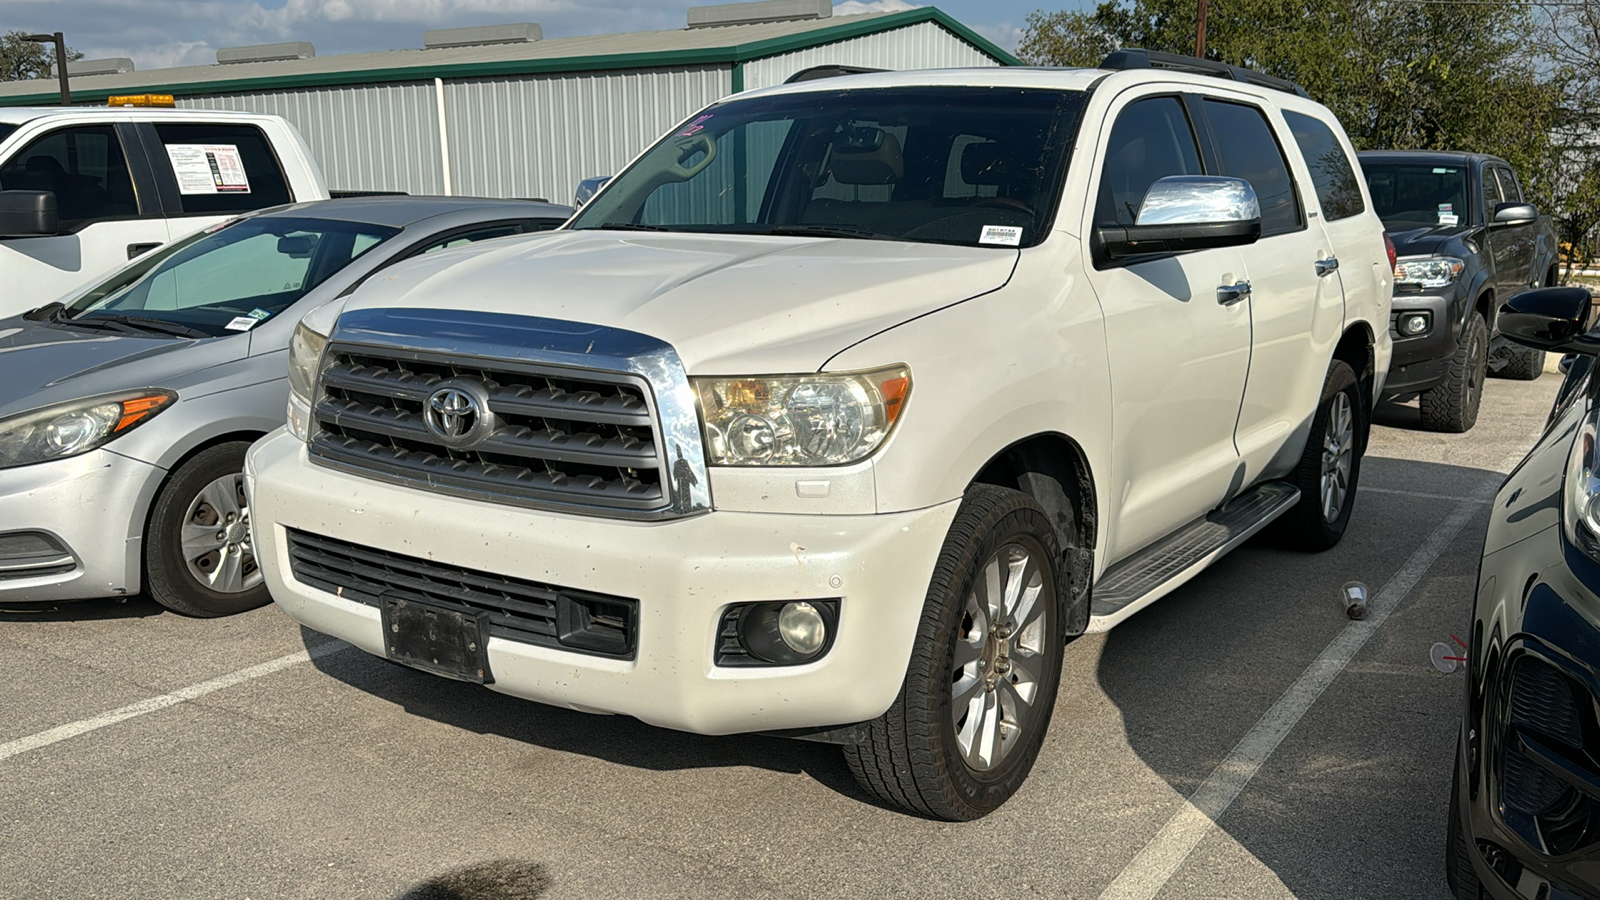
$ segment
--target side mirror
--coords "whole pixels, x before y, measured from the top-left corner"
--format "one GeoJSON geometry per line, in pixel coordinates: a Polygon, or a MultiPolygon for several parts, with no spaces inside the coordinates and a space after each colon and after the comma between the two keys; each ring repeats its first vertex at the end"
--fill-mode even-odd
{"type": "Polygon", "coordinates": [[[1261,229],[1259,201],[1253,187],[1245,179],[1207,176],[1169,176],[1157,180],[1146,193],[1133,226],[1102,226],[1095,229],[1100,243],[1110,258],[1117,259],[1149,253],[1176,252],[1252,244],[1259,238],[1261,229]]]}
{"type": "Polygon", "coordinates": [[[1521,203],[1502,203],[1497,205],[1492,219],[1495,224],[1528,224],[1538,219],[1539,213],[1537,207],[1531,204],[1521,203]]]}
{"type": "Polygon", "coordinates": [[[1510,298],[1501,308],[1496,324],[1501,334],[1519,344],[1541,350],[1590,355],[1600,354],[1600,336],[1588,334],[1593,321],[1593,302],[1586,288],[1578,287],[1554,287],[1525,291],[1510,298]]]}
{"type": "Polygon", "coordinates": [[[576,189],[573,204],[575,208],[580,208],[584,205],[607,183],[611,180],[612,176],[598,176],[584,179],[580,181],[576,189]]]}
{"type": "Polygon", "coordinates": [[[0,237],[30,237],[55,235],[59,233],[59,221],[57,200],[53,191],[5,190],[0,192],[0,237]]]}

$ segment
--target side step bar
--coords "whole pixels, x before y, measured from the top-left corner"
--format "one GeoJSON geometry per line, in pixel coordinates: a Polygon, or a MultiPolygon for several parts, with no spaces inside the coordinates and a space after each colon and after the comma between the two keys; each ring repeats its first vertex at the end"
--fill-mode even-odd
{"type": "Polygon", "coordinates": [[[1250,538],[1297,503],[1301,494],[1297,488],[1281,482],[1267,482],[1247,491],[1208,515],[1194,521],[1107,570],[1094,585],[1088,632],[1105,632],[1193,578],[1200,571],[1250,538]]]}

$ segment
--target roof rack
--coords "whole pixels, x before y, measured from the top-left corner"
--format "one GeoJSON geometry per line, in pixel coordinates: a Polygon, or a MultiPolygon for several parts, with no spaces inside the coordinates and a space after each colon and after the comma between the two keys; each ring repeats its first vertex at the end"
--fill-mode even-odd
{"type": "Polygon", "coordinates": [[[837,64],[825,64],[811,67],[798,71],[785,80],[783,84],[789,84],[853,74],[861,74],[888,71],[883,69],[837,64]]]}
{"type": "Polygon", "coordinates": [[[1292,93],[1310,100],[1310,95],[1299,85],[1287,80],[1249,69],[1200,58],[1134,48],[1127,48],[1110,53],[1098,68],[1105,70],[1118,71],[1153,68],[1170,69],[1227,78],[1241,82],[1292,93]]]}

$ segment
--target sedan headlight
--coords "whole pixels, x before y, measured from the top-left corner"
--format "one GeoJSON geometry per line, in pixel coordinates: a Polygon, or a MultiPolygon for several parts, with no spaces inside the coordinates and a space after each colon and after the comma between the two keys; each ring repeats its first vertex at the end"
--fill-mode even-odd
{"type": "Polygon", "coordinates": [[[710,464],[729,466],[832,466],[856,462],[872,454],[890,433],[903,408],[910,390],[909,370],[902,365],[863,373],[729,378],[692,378],[698,396],[710,464]]]}
{"type": "Polygon", "coordinates": [[[1457,257],[1429,257],[1403,258],[1396,262],[1394,272],[1396,284],[1411,284],[1426,288],[1434,288],[1448,286],[1464,269],[1464,262],[1457,257]]]}
{"type": "Polygon", "coordinates": [[[1595,559],[1600,560],[1600,445],[1597,441],[1597,421],[1600,417],[1600,406],[1586,415],[1569,451],[1562,494],[1562,516],[1565,533],[1569,543],[1595,559]]]}
{"type": "Polygon", "coordinates": [[[308,439],[311,408],[323,350],[327,341],[327,336],[312,329],[302,321],[297,326],[291,338],[288,365],[288,379],[290,391],[287,415],[289,430],[298,438],[303,441],[308,439]]]}
{"type": "Polygon", "coordinates": [[[176,394],[165,390],[148,389],[63,403],[0,420],[0,468],[23,466],[75,456],[94,450],[143,423],[176,400],[176,394]]]}

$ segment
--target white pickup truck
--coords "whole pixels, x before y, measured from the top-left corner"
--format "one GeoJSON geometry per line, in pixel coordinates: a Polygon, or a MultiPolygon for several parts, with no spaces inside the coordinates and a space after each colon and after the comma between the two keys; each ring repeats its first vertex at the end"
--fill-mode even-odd
{"type": "Polygon", "coordinates": [[[392,660],[529,699],[701,733],[774,732],[841,743],[860,784],[887,802],[939,818],[972,819],[999,807],[1027,777],[1051,718],[1068,640],[1124,621],[1269,524],[1287,546],[1331,548],[1350,522],[1370,411],[1389,364],[1392,260],[1345,135],[1332,114],[1290,85],[1231,69],[1211,75],[1154,67],[1167,59],[1125,51],[1102,70],[984,69],[854,75],[735,95],[687,119],[611,181],[562,229],[401,264],[303,319],[291,344],[289,427],[254,444],[246,465],[256,554],[274,600],[299,622],[392,660]]]}
{"type": "Polygon", "coordinates": [[[243,113],[130,107],[0,108],[0,284],[0,318],[38,307],[126,263],[129,259],[239,213],[291,202],[328,199],[328,190],[302,138],[288,122],[276,116],[243,113]]]}

